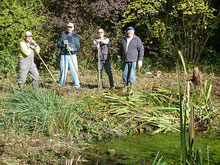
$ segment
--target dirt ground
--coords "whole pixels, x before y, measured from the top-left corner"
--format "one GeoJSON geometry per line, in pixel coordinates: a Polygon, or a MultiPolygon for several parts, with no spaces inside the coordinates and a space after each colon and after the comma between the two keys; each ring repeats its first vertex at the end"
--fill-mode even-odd
{"type": "MultiPolygon", "coordinates": [[[[81,72],[80,73],[81,91],[76,91],[73,87],[70,73],[69,73],[67,78],[67,82],[65,86],[61,87],[61,95],[69,95],[74,94],[75,96],[88,95],[97,94],[100,92],[108,92],[110,87],[107,75],[104,71],[103,74],[103,82],[104,86],[103,90],[98,90],[98,83],[97,72],[95,70],[91,70],[87,71],[81,72]]],[[[137,72],[136,77],[136,82],[134,85],[134,90],[136,91],[140,91],[151,92],[154,85],[155,86],[162,86],[169,89],[174,89],[175,91],[178,87],[177,74],[175,73],[164,73],[159,77],[155,77],[155,76],[140,72],[137,72]]],[[[220,77],[212,74],[203,74],[203,82],[208,81],[208,82],[212,81],[212,87],[211,98],[214,102],[216,104],[220,104],[220,77]]],[[[116,88],[112,90],[122,90],[123,86],[122,73],[122,71],[114,70],[113,73],[115,87],[116,88]]],[[[192,74],[187,77],[186,78],[182,72],[181,77],[181,83],[183,84],[188,80],[192,78],[192,74]]],[[[58,81],[59,77],[59,72],[56,72],[56,78],[58,81]]],[[[46,79],[45,84],[48,82],[46,79]]],[[[200,90],[200,88],[197,89],[200,90]]]]}
{"type": "MultiPolygon", "coordinates": [[[[104,86],[102,90],[98,90],[98,81],[97,74],[96,70],[87,70],[85,71],[80,71],[80,76],[81,90],[77,91],[74,89],[72,81],[70,72],[68,73],[66,83],[63,87],[60,88],[56,86],[49,75],[49,74],[45,73],[45,75],[40,75],[41,90],[46,90],[52,88],[59,89],[59,95],[67,96],[71,95],[75,97],[79,97],[83,95],[91,95],[106,92],[108,92],[110,87],[107,74],[103,71],[103,82],[104,86]]],[[[162,73],[161,77],[157,77],[141,72],[137,72],[136,77],[136,82],[134,85],[134,91],[140,91],[151,92],[154,85],[155,86],[161,86],[170,89],[176,90],[178,85],[177,77],[177,73],[162,73]]],[[[215,104],[220,104],[220,75],[211,74],[203,73],[203,82],[208,81],[208,82],[212,81],[212,87],[211,98],[215,104]]],[[[14,78],[9,78],[5,79],[0,77],[0,93],[2,97],[8,93],[7,89],[18,89],[17,82],[17,77],[12,77],[14,78]]],[[[122,72],[123,71],[113,70],[113,74],[115,87],[116,88],[112,90],[122,90],[123,87],[122,72]]],[[[182,72],[181,76],[182,84],[188,80],[192,78],[192,73],[186,78],[182,72]]],[[[59,71],[54,71],[53,73],[57,82],[59,79],[59,71]]],[[[26,84],[31,84],[31,78],[29,77],[26,84]]]]}

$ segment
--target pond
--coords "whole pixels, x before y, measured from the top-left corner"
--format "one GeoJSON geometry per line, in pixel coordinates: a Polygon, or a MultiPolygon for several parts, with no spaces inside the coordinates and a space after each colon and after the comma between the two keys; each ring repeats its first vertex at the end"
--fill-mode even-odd
{"type": "MultiPolygon", "coordinates": [[[[100,156],[92,156],[86,159],[90,162],[86,164],[94,164],[107,165],[116,164],[120,165],[147,164],[152,164],[159,150],[158,160],[163,156],[162,160],[169,164],[178,164],[180,157],[180,133],[168,133],[164,134],[162,133],[153,135],[149,133],[133,135],[111,139],[107,139],[101,142],[96,143],[94,148],[87,151],[98,155],[100,156]]],[[[216,132],[210,133],[200,133],[196,135],[196,140],[197,146],[201,148],[204,161],[204,164],[207,164],[207,145],[209,152],[209,164],[220,164],[220,134],[216,132]]]]}

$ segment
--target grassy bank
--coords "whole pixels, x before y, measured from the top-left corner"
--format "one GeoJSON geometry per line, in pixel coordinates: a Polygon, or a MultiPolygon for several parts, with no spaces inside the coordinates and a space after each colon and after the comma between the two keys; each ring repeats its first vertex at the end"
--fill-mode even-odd
{"type": "MultiPolygon", "coordinates": [[[[21,92],[14,90],[4,89],[2,93],[0,107],[0,121],[1,135],[0,152],[5,162],[24,162],[28,164],[35,164],[44,162],[48,164],[59,164],[62,159],[70,159],[82,161],[81,155],[90,143],[98,140],[143,132],[148,132],[155,133],[162,132],[179,131],[179,110],[178,93],[175,85],[159,85],[151,84],[147,86],[148,90],[140,90],[141,85],[145,83],[144,79],[139,81],[140,86],[134,87],[138,89],[131,95],[123,93],[121,89],[107,90],[97,91],[96,88],[88,88],[93,85],[84,86],[82,91],[78,92],[68,85],[62,89],[50,88],[41,88],[39,92],[34,92],[31,88],[27,88],[25,92],[21,92]],[[18,148],[13,150],[14,145],[18,148]]],[[[197,130],[204,131],[217,127],[217,115],[218,107],[212,102],[207,82],[204,94],[196,94],[200,91],[194,91],[196,95],[192,98],[196,109],[195,113],[197,117],[196,126],[197,130]]],[[[159,79],[153,79],[152,82],[161,80],[159,79]]],[[[84,80],[91,78],[87,75],[84,80]]],[[[162,83],[168,80],[162,79],[162,83]]]]}

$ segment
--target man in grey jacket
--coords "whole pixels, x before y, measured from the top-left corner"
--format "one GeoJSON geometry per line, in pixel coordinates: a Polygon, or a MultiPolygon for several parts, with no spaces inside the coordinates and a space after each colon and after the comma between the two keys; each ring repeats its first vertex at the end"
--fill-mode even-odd
{"type": "Polygon", "coordinates": [[[110,62],[110,56],[108,48],[109,42],[109,38],[105,37],[104,36],[104,31],[101,27],[100,29],[99,27],[97,35],[99,36],[93,41],[93,43],[95,51],[95,59],[97,64],[97,68],[100,68],[100,74],[101,82],[99,82],[100,84],[100,88],[102,88],[102,69],[104,65],[104,67],[106,72],[109,78],[110,86],[110,88],[114,88],[113,76],[112,74],[110,62]],[[98,67],[98,58],[100,59],[100,67],[98,67]],[[100,53],[99,56],[99,58],[98,55],[98,48],[100,53]]]}
{"type": "Polygon", "coordinates": [[[120,59],[123,61],[123,82],[125,86],[132,86],[134,82],[135,84],[136,78],[135,74],[136,72],[136,66],[138,62],[138,67],[141,68],[142,66],[142,62],[144,54],[144,48],[141,39],[134,34],[134,28],[132,27],[128,27],[126,31],[126,37],[122,39],[119,58],[120,59]]]}

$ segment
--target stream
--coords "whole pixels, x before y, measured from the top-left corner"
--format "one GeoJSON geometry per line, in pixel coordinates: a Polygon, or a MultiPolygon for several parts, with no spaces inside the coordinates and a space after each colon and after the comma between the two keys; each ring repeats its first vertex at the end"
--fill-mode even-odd
{"type": "MultiPolygon", "coordinates": [[[[161,161],[165,161],[168,164],[178,164],[180,159],[180,133],[176,133],[161,133],[153,135],[149,133],[133,135],[123,137],[119,137],[111,139],[105,139],[104,141],[96,143],[94,148],[87,149],[89,153],[94,153],[94,156],[86,159],[90,162],[85,164],[114,165],[131,165],[152,164],[155,159],[159,150],[158,160],[162,157],[161,161]]],[[[214,131],[210,133],[199,133],[196,135],[195,148],[200,148],[202,152],[204,164],[208,164],[207,155],[207,148],[209,151],[209,163],[215,165],[220,164],[220,136],[219,132],[214,131]]],[[[188,136],[185,138],[188,139],[188,136]]]]}

